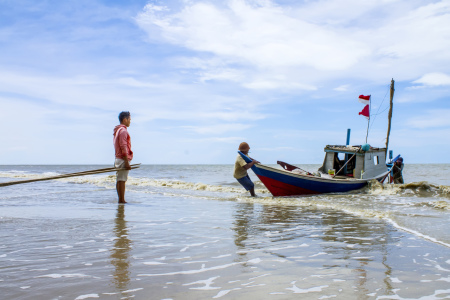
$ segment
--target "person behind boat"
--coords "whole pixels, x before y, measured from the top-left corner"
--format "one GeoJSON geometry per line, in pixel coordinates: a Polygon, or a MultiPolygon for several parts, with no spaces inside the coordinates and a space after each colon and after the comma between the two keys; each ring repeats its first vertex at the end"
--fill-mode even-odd
{"type": "Polygon", "coordinates": [[[130,136],[126,128],[130,126],[131,120],[130,112],[126,111],[122,111],[119,116],[120,125],[115,126],[114,131],[114,137],[113,141],[115,150],[115,162],[114,164],[116,168],[123,168],[124,170],[117,171],[117,177],[116,188],[118,196],[118,203],[127,203],[125,200],[125,184],[127,180],[128,176],[129,170],[131,170],[130,163],[133,157],[133,153],[131,150],[131,141],[130,136]]]}
{"type": "MultiPolygon", "coordinates": [[[[251,180],[247,172],[248,169],[252,167],[256,163],[258,165],[259,161],[252,159],[252,162],[248,163],[242,158],[240,154],[238,154],[236,159],[234,171],[234,176],[239,183],[248,191],[250,192],[251,196],[255,197],[254,184],[251,180]]],[[[249,151],[250,147],[246,142],[242,142],[239,146],[238,150],[244,154],[248,156],[249,151]]]]}
{"type": "Polygon", "coordinates": [[[393,166],[393,174],[394,184],[402,184],[404,183],[402,173],[403,167],[404,169],[403,158],[401,157],[397,159],[393,166]]]}

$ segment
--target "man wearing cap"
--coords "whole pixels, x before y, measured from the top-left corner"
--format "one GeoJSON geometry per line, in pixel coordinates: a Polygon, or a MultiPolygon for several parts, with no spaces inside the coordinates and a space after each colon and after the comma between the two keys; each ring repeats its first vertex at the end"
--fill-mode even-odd
{"type": "MultiPolygon", "coordinates": [[[[238,154],[236,159],[234,171],[234,176],[237,180],[246,190],[250,192],[251,196],[255,197],[254,184],[251,180],[247,172],[248,169],[252,167],[256,163],[258,165],[259,161],[252,159],[252,162],[246,163],[244,159],[238,154]]],[[[242,142],[239,146],[238,150],[244,154],[248,156],[249,151],[250,147],[246,142],[242,142]]]]}
{"type": "Polygon", "coordinates": [[[394,184],[402,184],[404,183],[402,175],[402,171],[404,167],[403,160],[402,156],[401,158],[400,156],[394,164],[393,169],[393,174],[394,184]]]}
{"type": "Polygon", "coordinates": [[[116,186],[118,197],[118,203],[127,203],[125,200],[125,184],[127,180],[129,171],[131,167],[129,163],[133,157],[133,153],[131,150],[131,143],[130,136],[126,128],[130,126],[131,120],[130,112],[126,111],[122,111],[119,116],[120,125],[117,125],[114,129],[114,137],[113,141],[115,150],[115,167],[123,169],[124,170],[117,171],[117,181],[116,186]]]}

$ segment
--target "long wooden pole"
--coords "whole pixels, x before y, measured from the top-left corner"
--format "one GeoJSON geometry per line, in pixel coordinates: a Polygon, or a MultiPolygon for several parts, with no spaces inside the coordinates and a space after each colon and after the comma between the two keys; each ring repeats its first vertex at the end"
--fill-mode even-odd
{"type": "MultiPolygon", "coordinates": [[[[66,178],[89,175],[105,173],[118,171],[121,170],[125,170],[120,168],[110,167],[112,168],[106,168],[86,171],[73,173],[63,174],[55,176],[40,178],[35,179],[19,180],[7,182],[0,183],[0,187],[13,185],[18,184],[29,183],[33,182],[50,180],[66,178]]],[[[140,164],[132,164],[134,165],[130,165],[131,169],[135,169],[140,167],[140,164]]]]}
{"type": "Polygon", "coordinates": [[[393,98],[395,89],[394,88],[394,81],[392,78],[391,82],[390,91],[390,107],[388,115],[388,128],[387,133],[386,144],[385,157],[387,157],[387,153],[388,149],[389,141],[391,126],[391,122],[393,110],[393,98]]]}

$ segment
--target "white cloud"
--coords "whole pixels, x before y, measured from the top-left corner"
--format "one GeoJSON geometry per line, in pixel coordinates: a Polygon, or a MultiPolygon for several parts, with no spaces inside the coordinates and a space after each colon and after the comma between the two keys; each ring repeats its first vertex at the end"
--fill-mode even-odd
{"type": "Polygon", "coordinates": [[[414,128],[423,129],[443,127],[447,127],[450,126],[450,109],[442,109],[438,110],[430,110],[418,117],[411,118],[406,124],[414,128]]]}
{"type": "Polygon", "coordinates": [[[299,150],[293,147],[273,147],[271,148],[259,148],[256,150],[261,151],[267,151],[271,152],[276,151],[276,152],[281,151],[296,151],[296,150],[298,151],[299,150]]]}
{"type": "Polygon", "coordinates": [[[445,67],[444,60],[450,64],[450,54],[446,49],[450,49],[450,3],[446,1],[430,3],[395,1],[347,1],[328,0],[300,3],[286,7],[279,6],[270,1],[231,0],[220,6],[211,2],[189,1],[177,13],[155,5],[148,5],[136,18],[137,23],[153,37],[157,31],[164,41],[200,53],[207,54],[207,58],[194,58],[201,80],[228,80],[237,82],[250,89],[271,89],[316,90],[319,83],[334,78],[350,77],[386,81],[386,74],[399,80],[408,80],[423,75],[425,67],[435,66],[437,71],[445,67]],[[215,60],[215,67],[211,66],[211,60],[215,60]]]}
{"type": "MultiPolygon", "coordinates": [[[[384,45],[380,50],[381,53],[407,58],[413,58],[419,56],[423,57],[424,54],[434,54],[429,60],[433,60],[437,57],[449,58],[449,54],[445,51],[450,45],[450,31],[449,27],[450,23],[450,4],[447,0],[434,3],[426,4],[409,11],[401,17],[390,21],[391,30],[389,34],[392,38],[387,39],[393,43],[384,45]]],[[[383,29],[389,30],[385,25],[383,29]]]]}
{"type": "MultiPolygon", "coordinates": [[[[304,67],[327,71],[342,70],[354,65],[359,59],[369,53],[367,46],[360,42],[346,37],[333,30],[290,16],[285,9],[274,5],[269,2],[259,5],[253,5],[245,1],[235,0],[228,2],[227,8],[223,9],[212,4],[200,2],[188,5],[178,13],[171,13],[166,10],[161,14],[161,8],[153,5],[147,5],[142,13],[137,16],[137,22],[145,31],[154,32],[156,26],[161,32],[166,41],[178,45],[197,51],[211,53],[223,59],[230,64],[237,64],[273,74],[274,70],[281,68],[304,67]]],[[[250,87],[254,86],[272,88],[270,84],[260,84],[263,80],[253,83],[250,77],[245,84],[250,87]]],[[[291,87],[311,89],[309,84],[301,83],[291,84],[291,87]]],[[[284,78],[280,80],[272,79],[273,84],[289,81],[284,78]]]]}
{"type": "Polygon", "coordinates": [[[237,144],[241,142],[246,139],[243,137],[239,137],[231,136],[229,137],[218,137],[198,138],[187,138],[181,139],[182,142],[197,143],[207,144],[210,143],[220,143],[237,144]]]}
{"type": "Polygon", "coordinates": [[[434,72],[436,73],[428,73],[422,76],[420,79],[413,81],[413,83],[421,84],[425,86],[432,86],[430,87],[437,86],[441,86],[450,85],[450,76],[444,73],[434,72]]]}
{"type": "Polygon", "coordinates": [[[56,77],[24,75],[12,72],[2,71],[0,75],[0,90],[21,95],[17,97],[39,99],[44,102],[55,105],[70,105],[92,109],[103,109],[107,108],[113,111],[119,111],[126,107],[143,121],[147,121],[156,119],[193,121],[208,120],[232,122],[237,122],[241,120],[252,121],[266,118],[267,114],[261,113],[257,107],[262,103],[257,99],[248,99],[244,96],[240,97],[218,95],[205,90],[199,89],[194,85],[189,85],[167,80],[163,82],[151,78],[147,81],[136,79],[132,77],[104,78],[100,79],[94,76],[80,76],[60,78],[56,77]]]}
{"type": "Polygon", "coordinates": [[[335,88],[333,90],[341,92],[344,92],[348,90],[350,86],[351,85],[345,84],[347,85],[342,85],[335,88]]]}
{"type": "Polygon", "coordinates": [[[295,89],[313,91],[317,90],[317,87],[312,85],[307,84],[303,84],[294,82],[290,82],[289,80],[284,81],[279,81],[275,79],[265,79],[260,80],[255,80],[251,82],[247,83],[244,83],[243,86],[250,89],[257,89],[255,90],[262,89],[260,90],[269,89],[277,89],[281,90],[286,89],[295,89]]]}
{"type": "Polygon", "coordinates": [[[228,124],[218,124],[199,126],[182,126],[181,128],[200,134],[213,134],[220,135],[226,133],[226,132],[241,131],[252,127],[252,125],[246,124],[234,123],[230,123],[228,124]]]}
{"type": "MultiPolygon", "coordinates": [[[[126,109],[133,113],[132,137],[137,161],[159,163],[194,162],[228,162],[228,156],[243,139],[261,150],[261,158],[273,162],[273,156],[293,162],[323,162],[323,145],[327,143],[343,144],[347,127],[352,129],[352,141],[360,144],[366,137],[366,121],[357,115],[360,104],[351,99],[362,93],[385,95],[383,88],[393,77],[398,83],[394,102],[402,109],[400,116],[411,116],[409,121],[397,120],[399,110],[394,107],[394,136],[405,127],[404,135],[390,140],[397,147],[416,143],[416,136],[433,154],[449,148],[434,146],[448,143],[444,137],[448,136],[448,110],[437,111],[439,100],[445,101],[449,92],[450,38],[450,1],[366,0],[267,1],[263,0],[196,0],[164,1],[172,8],[150,5],[143,11],[137,5],[104,6],[95,0],[87,6],[71,1],[56,7],[41,3],[24,7],[12,1],[2,4],[14,19],[23,20],[0,27],[0,38],[4,43],[0,60],[0,106],[6,111],[15,112],[3,122],[14,127],[6,133],[12,144],[7,153],[0,151],[3,157],[15,156],[16,163],[69,163],[67,155],[78,149],[80,141],[92,146],[91,157],[69,155],[72,162],[110,162],[105,153],[111,152],[111,129],[117,122],[117,112],[126,109]],[[412,88],[405,89],[405,83],[414,82],[412,88]],[[205,148],[210,158],[204,160],[205,148]],[[424,113],[423,107],[435,110],[424,113]],[[36,150],[36,142],[44,144],[36,150]]],[[[386,131],[378,133],[371,130],[368,141],[375,145],[383,145],[386,131]]]]}

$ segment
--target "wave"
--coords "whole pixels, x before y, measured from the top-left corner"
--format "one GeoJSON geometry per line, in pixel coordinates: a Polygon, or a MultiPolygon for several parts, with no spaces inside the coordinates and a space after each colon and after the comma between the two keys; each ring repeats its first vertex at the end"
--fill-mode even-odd
{"type": "MultiPolygon", "coordinates": [[[[176,189],[204,191],[220,192],[239,193],[243,191],[243,187],[238,187],[218,185],[207,184],[199,182],[197,183],[175,180],[149,179],[151,178],[130,178],[127,184],[143,187],[145,186],[160,187],[166,187],[176,189]]],[[[257,193],[265,194],[268,193],[268,190],[264,188],[258,188],[259,183],[257,181],[255,184],[257,193]]]]}
{"type": "MultiPolygon", "coordinates": [[[[219,192],[232,193],[241,193],[246,190],[238,184],[236,185],[234,181],[226,185],[219,185],[207,184],[199,182],[192,182],[169,179],[155,179],[144,177],[134,177],[128,176],[127,186],[144,187],[158,187],[185,190],[219,192]]],[[[81,184],[91,184],[102,187],[115,187],[116,179],[116,175],[87,175],[85,176],[57,179],[58,181],[81,184]]],[[[36,179],[59,175],[58,173],[46,173],[38,174],[26,173],[18,171],[0,172],[0,177],[23,179],[36,179]]],[[[268,194],[269,192],[260,181],[255,181],[255,192],[261,194],[268,194]]]]}
{"type": "Polygon", "coordinates": [[[365,207],[357,206],[351,201],[346,201],[341,195],[335,194],[322,194],[324,195],[319,195],[304,197],[272,197],[263,196],[254,198],[252,197],[245,197],[237,199],[242,202],[255,203],[266,205],[297,206],[314,209],[316,208],[321,209],[339,210],[355,216],[366,218],[376,218],[381,219],[388,218],[392,215],[390,211],[377,210],[372,207],[365,207]]]}
{"type": "Polygon", "coordinates": [[[450,198],[450,186],[432,184],[424,181],[419,182],[415,182],[403,184],[383,184],[375,180],[373,180],[368,183],[367,192],[374,195],[403,195],[421,197],[437,197],[450,198]]]}
{"type": "Polygon", "coordinates": [[[62,174],[60,174],[55,172],[35,173],[29,173],[25,171],[16,171],[12,170],[14,171],[6,171],[0,172],[0,178],[7,178],[28,179],[38,179],[53,176],[57,176],[62,174]]]}
{"type": "MultiPolygon", "coordinates": [[[[374,218],[383,219],[398,225],[398,219],[402,218],[403,212],[402,207],[410,208],[415,207],[430,207],[434,212],[446,214],[450,209],[450,186],[437,185],[426,182],[416,182],[404,184],[382,184],[377,181],[371,181],[366,189],[344,194],[326,194],[304,197],[273,197],[260,181],[255,181],[256,193],[260,197],[252,198],[247,191],[233,180],[227,181],[220,184],[210,184],[170,179],[156,179],[145,177],[134,177],[130,176],[127,185],[130,190],[141,193],[153,193],[179,197],[202,197],[209,199],[226,200],[259,204],[263,205],[300,206],[311,208],[338,210],[363,218],[374,218]],[[371,205],[366,204],[370,201],[371,205]]],[[[61,179],[59,181],[76,184],[89,184],[110,189],[115,189],[116,181],[116,174],[109,175],[93,175],[61,179]]],[[[1,172],[0,177],[27,179],[47,177],[50,173],[35,174],[20,172],[1,172]]],[[[416,233],[422,231],[414,226],[402,225],[401,229],[420,235],[416,233]]],[[[433,239],[425,236],[428,240],[433,239]]]]}
{"type": "Polygon", "coordinates": [[[449,202],[442,200],[436,200],[438,201],[422,202],[415,204],[415,206],[420,207],[430,207],[438,209],[449,210],[450,210],[450,202],[449,202]]]}
{"type": "MultiPolygon", "coordinates": [[[[368,182],[368,187],[361,191],[356,191],[350,194],[358,194],[362,192],[367,194],[384,196],[389,195],[400,195],[420,197],[433,197],[450,198],[450,186],[442,185],[436,185],[425,181],[402,184],[383,184],[375,180],[368,182]]],[[[170,179],[156,179],[145,177],[132,177],[130,176],[127,183],[128,185],[138,187],[156,187],[187,190],[234,193],[242,193],[243,189],[237,182],[231,181],[221,185],[208,184],[199,182],[193,182],[170,179]]],[[[103,187],[110,187],[115,186],[116,175],[89,175],[85,176],[60,179],[60,181],[81,184],[91,184],[103,187]]],[[[23,179],[38,179],[62,174],[53,172],[37,173],[30,173],[22,171],[13,171],[0,171],[0,177],[6,178],[23,179]]],[[[415,205],[420,205],[443,209],[450,209],[450,202],[443,200],[428,202],[415,205]]],[[[270,195],[269,191],[265,187],[260,181],[255,181],[255,190],[257,194],[270,195]]]]}

